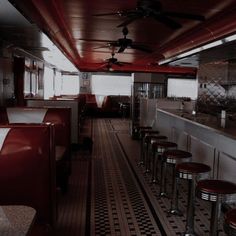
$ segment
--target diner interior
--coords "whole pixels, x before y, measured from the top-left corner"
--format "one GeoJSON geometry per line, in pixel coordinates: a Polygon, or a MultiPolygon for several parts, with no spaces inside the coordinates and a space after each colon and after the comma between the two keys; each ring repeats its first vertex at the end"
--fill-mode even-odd
{"type": "Polygon", "coordinates": [[[112,0],[79,0],[0,0],[0,217],[0,235],[21,236],[124,236],[173,236],[177,235],[192,236],[236,236],[236,17],[236,2],[232,0],[189,1],[185,0],[112,0]]]}

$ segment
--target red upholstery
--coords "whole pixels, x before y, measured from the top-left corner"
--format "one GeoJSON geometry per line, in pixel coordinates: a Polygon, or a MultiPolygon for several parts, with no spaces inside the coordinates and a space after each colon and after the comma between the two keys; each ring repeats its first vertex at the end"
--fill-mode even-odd
{"type": "MultiPolygon", "coordinates": [[[[67,187],[68,177],[70,173],[71,169],[71,151],[70,147],[71,141],[71,108],[59,108],[45,107],[46,113],[41,123],[50,123],[54,124],[55,128],[55,146],[61,146],[65,147],[65,151],[63,156],[60,161],[64,163],[58,164],[57,172],[58,184],[61,187],[66,191],[67,187]]],[[[24,107],[15,107],[17,111],[12,111],[12,115],[13,114],[19,115],[19,111],[23,114],[25,109],[26,114],[34,114],[38,111],[43,109],[42,108],[24,107]]],[[[0,121],[4,124],[9,123],[8,113],[7,112],[7,108],[0,108],[0,117],[3,117],[0,121]]],[[[17,117],[20,123],[21,116],[17,117]]],[[[13,109],[15,108],[10,108],[13,109]]]]}
{"type": "Polygon", "coordinates": [[[202,180],[198,182],[197,186],[197,190],[200,192],[210,193],[215,194],[231,194],[236,193],[236,184],[233,183],[228,181],[222,180],[208,179],[210,180],[202,180]]]}
{"type": "Polygon", "coordinates": [[[5,126],[0,126],[0,128],[10,127],[10,130],[7,135],[3,144],[0,154],[0,184],[1,188],[0,201],[0,205],[7,205],[12,204],[27,205],[36,209],[37,213],[37,221],[53,225],[56,219],[56,193],[54,143],[54,134],[53,125],[7,125],[5,126]]]}
{"type": "MultiPolygon", "coordinates": [[[[55,145],[62,145],[67,147],[67,149],[70,145],[70,131],[71,133],[70,124],[71,111],[70,108],[56,108],[46,107],[47,111],[43,120],[43,123],[47,123],[47,122],[55,124],[56,139],[55,143],[57,144],[55,145]]],[[[1,124],[8,124],[9,122],[8,116],[7,113],[7,108],[3,107],[1,108],[0,109],[0,120],[1,124]]],[[[22,112],[25,108],[29,113],[29,108],[33,114],[35,110],[36,111],[40,109],[41,108],[23,107],[17,107],[17,109],[22,109],[22,112]]]]}
{"type": "Polygon", "coordinates": [[[163,141],[162,140],[155,142],[152,147],[153,147],[153,150],[155,150],[159,147],[164,148],[173,148],[177,147],[177,144],[172,142],[167,141],[163,141]]]}
{"type": "MultiPolygon", "coordinates": [[[[43,122],[45,123],[50,122],[48,123],[53,123],[55,126],[55,144],[60,146],[64,146],[66,147],[66,151],[69,152],[70,148],[71,140],[71,122],[70,124],[71,116],[71,112],[70,108],[47,108],[47,112],[44,118],[43,122]]],[[[70,153],[67,154],[70,155],[70,153]]],[[[33,108],[36,109],[38,108],[33,108]]]]}
{"type": "Polygon", "coordinates": [[[166,140],[167,138],[167,136],[159,135],[146,135],[145,137],[145,141],[146,143],[150,143],[152,141],[150,140],[155,140],[154,143],[155,141],[166,140]]]}
{"type": "Polygon", "coordinates": [[[189,152],[183,150],[179,150],[175,149],[176,150],[168,150],[163,153],[164,156],[170,158],[188,158],[192,157],[192,154],[189,152]]]}
{"type": "Polygon", "coordinates": [[[201,173],[210,172],[211,170],[210,166],[206,165],[202,163],[192,162],[183,162],[185,163],[181,163],[176,166],[176,170],[179,172],[183,173],[187,173],[196,174],[201,173]]]}
{"type": "MultiPolygon", "coordinates": [[[[71,122],[71,109],[69,108],[47,108],[47,111],[44,118],[43,122],[45,123],[50,122],[48,123],[53,123],[55,127],[55,145],[60,148],[60,149],[64,147],[65,151],[63,152],[63,156],[57,159],[61,159],[57,162],[57,184],[61,189],[64,192],[66,192],[68,187],[68,179],[71,172],[71,122]]],[[[58,150],[58,148],[55,149],[58,150]]]]}
{"type": "Polygon", "coordinates": [[[235,229],[236,231],[236,209],[232,209],[228,211],[225,215],[225,223],[229,225],[235,229]]]}

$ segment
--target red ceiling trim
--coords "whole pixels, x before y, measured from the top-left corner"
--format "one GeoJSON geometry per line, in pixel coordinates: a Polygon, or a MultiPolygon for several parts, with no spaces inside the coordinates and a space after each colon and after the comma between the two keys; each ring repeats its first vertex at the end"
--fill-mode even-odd
{"type": "MultiPolygon", "coordinates": [[[[219,14],[212,19],[189,31],[183,34],[179,37],[171,41],[161,48],[159,52],[163,55],[166,59],[187,51],[188,50],[192,49],[215,40],[234,33],[236,32],[236,18],[235,9],[232,9],[228,12],[223,14],[219,14]]],[[[161,60],[161,58],[158,59],[161,60]]]]}
{"type": "Polygon", "coordinates": [[[66,29],[66,24],[64,20],[62,18],[63,14],[60,7],[57,5],[61,5],[60,0],[56,3],[53,1],[40,0],[42,1],[35,0],[31,0],[40,15],[46,24],[42,25],[42,29],[47,29],[49,36],[53,37],[53,39],[52,40],[58,44],[57,46],[61,49],[72,62],[75,63],[79,61],[80,57],[77,52],[77,50],[74,46],[74,43],[71,36],[66,29]]]}
{"type": "Polygon", "coordinates": [[[71,48],[75,54],[77,60],[80,60],[80,56],[77,52],[77,47],[76,49],[75,43],[76,43],[71,34],[72,33],[68,31],[69,27],[68,26],[68,22],[66,22],[66,18],[64,12],[65,9],[64,9],[60,0],[54,1],[56,0],[52,0],[51,3],[52,3],[52,7],[54,18],[55,19],[56,19],[58,24],[60,27],[60,29],[71,47],[71,48]]]}
{"type": "Polygon", "coordinates": [[[36,23],[41,30],[48,35],[49,38],[60,48],[62,52],[64,52],[68,59],[78,67],[79,65],[80,57],[75,47],[74,48],[74,43],[71,36],[66,29],[66,22],[61,20],[61,15],[59,18],[57,15],[60,7],[53,8],[60,3],[54,1],[50,8],[49,7],[51,1],[41,0],[30,0],[32,1],[24,0],[11,0],[12,4],[24,15],[26,15],[26,18],[30,21],[36,23]],[[60,29],[63,25],[63,30],[60,29]]]}
{"type": "MultiPolygon", "coordinates": [[[[112,70],[120,72],[142,72],[153,73],[172,74],[177,74],[185,76],[196,76],[197,72],[197,70],[196,68],[188,67],[184,67],[164,66],[135,66],[129,65],[131,66],[126,66],[122,67],[113,65],[112,68],[112,70]]],[[[100,72],[100,71],[104,72],[105,71],[110,71],[105,67],[101,67],[101,64],[84,64],[83,67],[80,67],[80,70],[84,72],[90,72],[95,71],[100,72]],[[96,68],[98,69],[93,69],[96,68]]]]}

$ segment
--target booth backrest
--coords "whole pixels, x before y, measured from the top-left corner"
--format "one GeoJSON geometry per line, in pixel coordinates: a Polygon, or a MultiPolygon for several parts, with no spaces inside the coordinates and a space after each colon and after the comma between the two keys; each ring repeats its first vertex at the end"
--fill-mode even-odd
{"type": "MultiPolygon", "coordinates": [[[[70,148],[71,138],[71,127],[70,129],[71,109],[69,108],[58,108],[46,107],[40,108],[32,107],[10,107],[8,108],[0,108],[0,120],[1,124],[22,123],[30,123],[28,124],[37,123],[37,124],[44,123],[53,123],[55,126],[55,145],[65,146],[67,151],[69,152],[70,148]]],[[[68,157],[70,155],[68,152],[68,157]]]]}
{"type": "MultiPolygon", "coordinates": [[[[71,140],[71,122],[70,124],[71,118],[71,109],[69,108],[47,108],[47,111],[44,118],[43,122],[45,123],[50,122],[48,123],[53,123],[55,126],[55,141],[56,145],[60,145],[65,146],[69,149],[70,148],[71,140]]],[[[38,108],[33,108],[36,109],[38,108]]]]}
{"type": "Polygon", "coordinates": [[[48,224],[54,225],[56,220],[56,186],[55,163],[54,127],[51,125],[41,124],[43,125],[23,125],[18,124],[14,125],[0,125],[1,146],[0,155],[0,186],[1,190],[0,197],[0,205],[26,205],[35,208],[37,212],[37,221],[48,224]]]}

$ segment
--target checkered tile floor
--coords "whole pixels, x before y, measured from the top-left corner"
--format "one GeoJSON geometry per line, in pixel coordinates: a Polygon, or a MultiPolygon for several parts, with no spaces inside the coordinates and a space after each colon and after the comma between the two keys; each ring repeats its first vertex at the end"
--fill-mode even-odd
{"type": "MultiPolygon", "coordinates": [[[[70,190],[68,194],[60,198],[57,236],[81,236],[85,235],[98,236],[102,235],[139,236],[143,235],[152,236],[169,236],[180,235],[185,231],[187,198],[187,184],[183,179],[180,186],[179,208],[183,211],[184,215],[180,217],[167,214],[170,206],[170,198],[159,198],[159,185],[151,183],[150,174],[144,174],[144,168],[138,165],[140,153],[139,141],[132,140],[129,133],[129,121],[125,119],[106,119],[94,119],[92,127],[92,137],[94,142],[92,155],[85,151],[76,153],[73,159],[73,168],[72,175],[70,179],[70,190]]],[[[195,230],[199,236],[209,236],[210,203],[200,200],[196,200],[195,230]]],[[[221,229],[219,236],[225,235],[221,229]]],[[[168,187],[168,193],[170,193],[170,187],[168,187]]]]}
{"type": "Polygon", "coordinates": [[[125,160],[125,157],[117,139],[116,134],[107,120],[95,120],[94,127],[94,139],[95,141],[93,153],[97,154],[92,157],[92,176],[91,213],[91,235],[128,235],[132,236],[141,235],[162,235],[154,219],[146,201],[132,172],[129,166],[125,160]]]}

